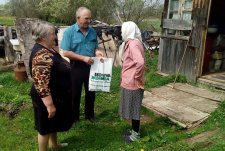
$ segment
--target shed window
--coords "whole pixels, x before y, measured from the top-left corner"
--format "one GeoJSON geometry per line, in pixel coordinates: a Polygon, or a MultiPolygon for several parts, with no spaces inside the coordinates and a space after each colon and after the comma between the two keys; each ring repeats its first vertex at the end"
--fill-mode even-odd
{"type": "MultiPolygon", "coordinates": [[[[182,20],[189,21],[191,20],[192,12],[192,8],[193,0],[170,0],[169,3],[168,11],[168,15],[167,18],[169,19],[182,20]]],[[[169,34],[176,35],[181,35],[186,36],[188,35],[190,31],[182,30],[171,29],[167,29],[167,33],[169,34]]]]}

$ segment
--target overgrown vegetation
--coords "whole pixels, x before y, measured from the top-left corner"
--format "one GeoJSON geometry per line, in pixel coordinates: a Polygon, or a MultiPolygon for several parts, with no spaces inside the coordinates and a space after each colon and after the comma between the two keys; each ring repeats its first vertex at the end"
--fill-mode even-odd
{"type": "Polygon", "coordinates": [[[161,22],[159,18],[150,18],[152,19],[147,19],[142,21],[139,25],[139,28],[143,30],[150,30],[155,31],[160,33],[161,31],[161,27],[160,26],[161,22]]]}
{"type": "Polygon", "coordinates": [[[19,112],[21,108],[23,108],[25,104],[29,104],[30,102],[29,89],[30,91],[30,83],[26,82],[19,82],[15,80],[13,75],[12,72],[0,72],[0,86],[1,84],[0,91],[0,112],[1,112],[8,116],[7,117],[11,118],[15,117],[18,112],[19,112]]]}
{"type": "Polygon", "coordinates": [[[0,16],[0,25],[2,25],[13,26],[14,24],[15,17],[14,19],[14,17],[6,16],[0,16]]]}
{"type": "MultiPolygon", "coordinates": [[[[176,125],[175,125],[166,118],[157,116],[147,109],[142,107],[141,133],[142,137],[140,141],[128,144],[123,142],[122,130],[130,128],[130,122],[121,120],[118,115],[118,110],[120,90],[119,85],[121,68],[116,66],[113,70],[113,75],[111,89],[111,93],[97,93],[95,108],[98,121],[96,124],[92,124],[84,119],[83,114],[83,104],[81,107],[81,121],[67,132],[59,133],[59,141],[69,143],[69,147],[61,150],[69,151],[84,150],[100,151],[107,150],[111,151],[118,150],[122,151],[141,150],[141,149],[148,150],[156,149],[164,151],[174,151],[205,150],[220,151],[224,150],[225,145],[223,140],[225,135],[225,119],[225,103],[221,103],[220,106],[202,126],[188,131],[176,125]],[[216,128],[220,128],[220,133],[206,142],[190,145],[185,140],[205,131],[216,129],[216,128]],[[209,144],[209,146],[204,147],[209,144]]],[[[13,72],[0,72],[0,83],[3,87],[0,90],[0,126],[1,124],[0,133],[0,150],[7,150],[30,151],[37,150],[37,143],[36,132],[33,127],[33,113],[29,91],[31,84],[27,82],[23,83],[15,81],[13,72]],[[19,102],[24,105],[17,105],[18,109],[19,109],[16,115],[12,117],[6,116],[5,112],[2,105],[6,103],[11,104],[20,104],[19,102]]],[[[174,76],[166,77],[162,77],[156,74],[157,58],[150,58],[148,52],[146,52],[146,89],[150,89],[173,81],[174,76]]],[[[185,82],[185,78],[181,76],[177,79],[181,82],[185,82]]]]}

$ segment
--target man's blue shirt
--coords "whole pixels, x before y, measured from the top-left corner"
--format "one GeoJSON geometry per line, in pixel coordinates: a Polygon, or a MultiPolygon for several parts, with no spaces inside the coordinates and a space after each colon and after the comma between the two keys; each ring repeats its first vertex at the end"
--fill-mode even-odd
{"type": "Polygon", "coordinates": [[[73,25],[65,30],[61,44],[61,49],[66,50],[72,51],[76,53],[77,54],[85,56],[94,57],[95,55],[95,49],[98,48],[97,34],[95,30],[93,28],[89,27],[88,27],[87,31],[86,36],[80,31],[80,28],[77,23],[73,25]]]}

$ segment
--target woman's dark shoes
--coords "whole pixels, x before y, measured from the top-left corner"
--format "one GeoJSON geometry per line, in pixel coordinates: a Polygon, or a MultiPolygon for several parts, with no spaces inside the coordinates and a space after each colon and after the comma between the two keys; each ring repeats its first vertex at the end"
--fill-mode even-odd
{"type": "Polygon", "coordinates": [[[124,139],[125,142],[130,143],[134,141],[129,137],[131,136],[125,136],[124,139]]]}
{"type": "Polygon", "coordinates": [[[132,131],[130,130],[125,130],[124,132],[123,130],[123,135],[126,136],[128,136],[132,134],[132,131]]]}
{"type": "Polygon", "coordinates": [[[139,140],[140,138],[140,133],[138,133],[133,130],[132,130],[130,135],[125,135],[124,140],[124,141],[130,143],[128,142],[133,142],[139,140]]]}

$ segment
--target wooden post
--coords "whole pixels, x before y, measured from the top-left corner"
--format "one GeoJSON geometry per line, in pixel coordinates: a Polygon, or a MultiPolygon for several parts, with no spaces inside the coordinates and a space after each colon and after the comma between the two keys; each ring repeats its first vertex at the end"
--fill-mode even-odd
{"type": "Polygon", "coordinates": [[[12,62],[14,61],[14,57],[15,55],[13,50],[12,45],[11,45],[9,40],[10,40],[12,34],[11,32],[11,28],[6,26],[4,26],[4,42],[5,48],[4,46],[5,52],[5,58],[6,62],[12,62]]]}

